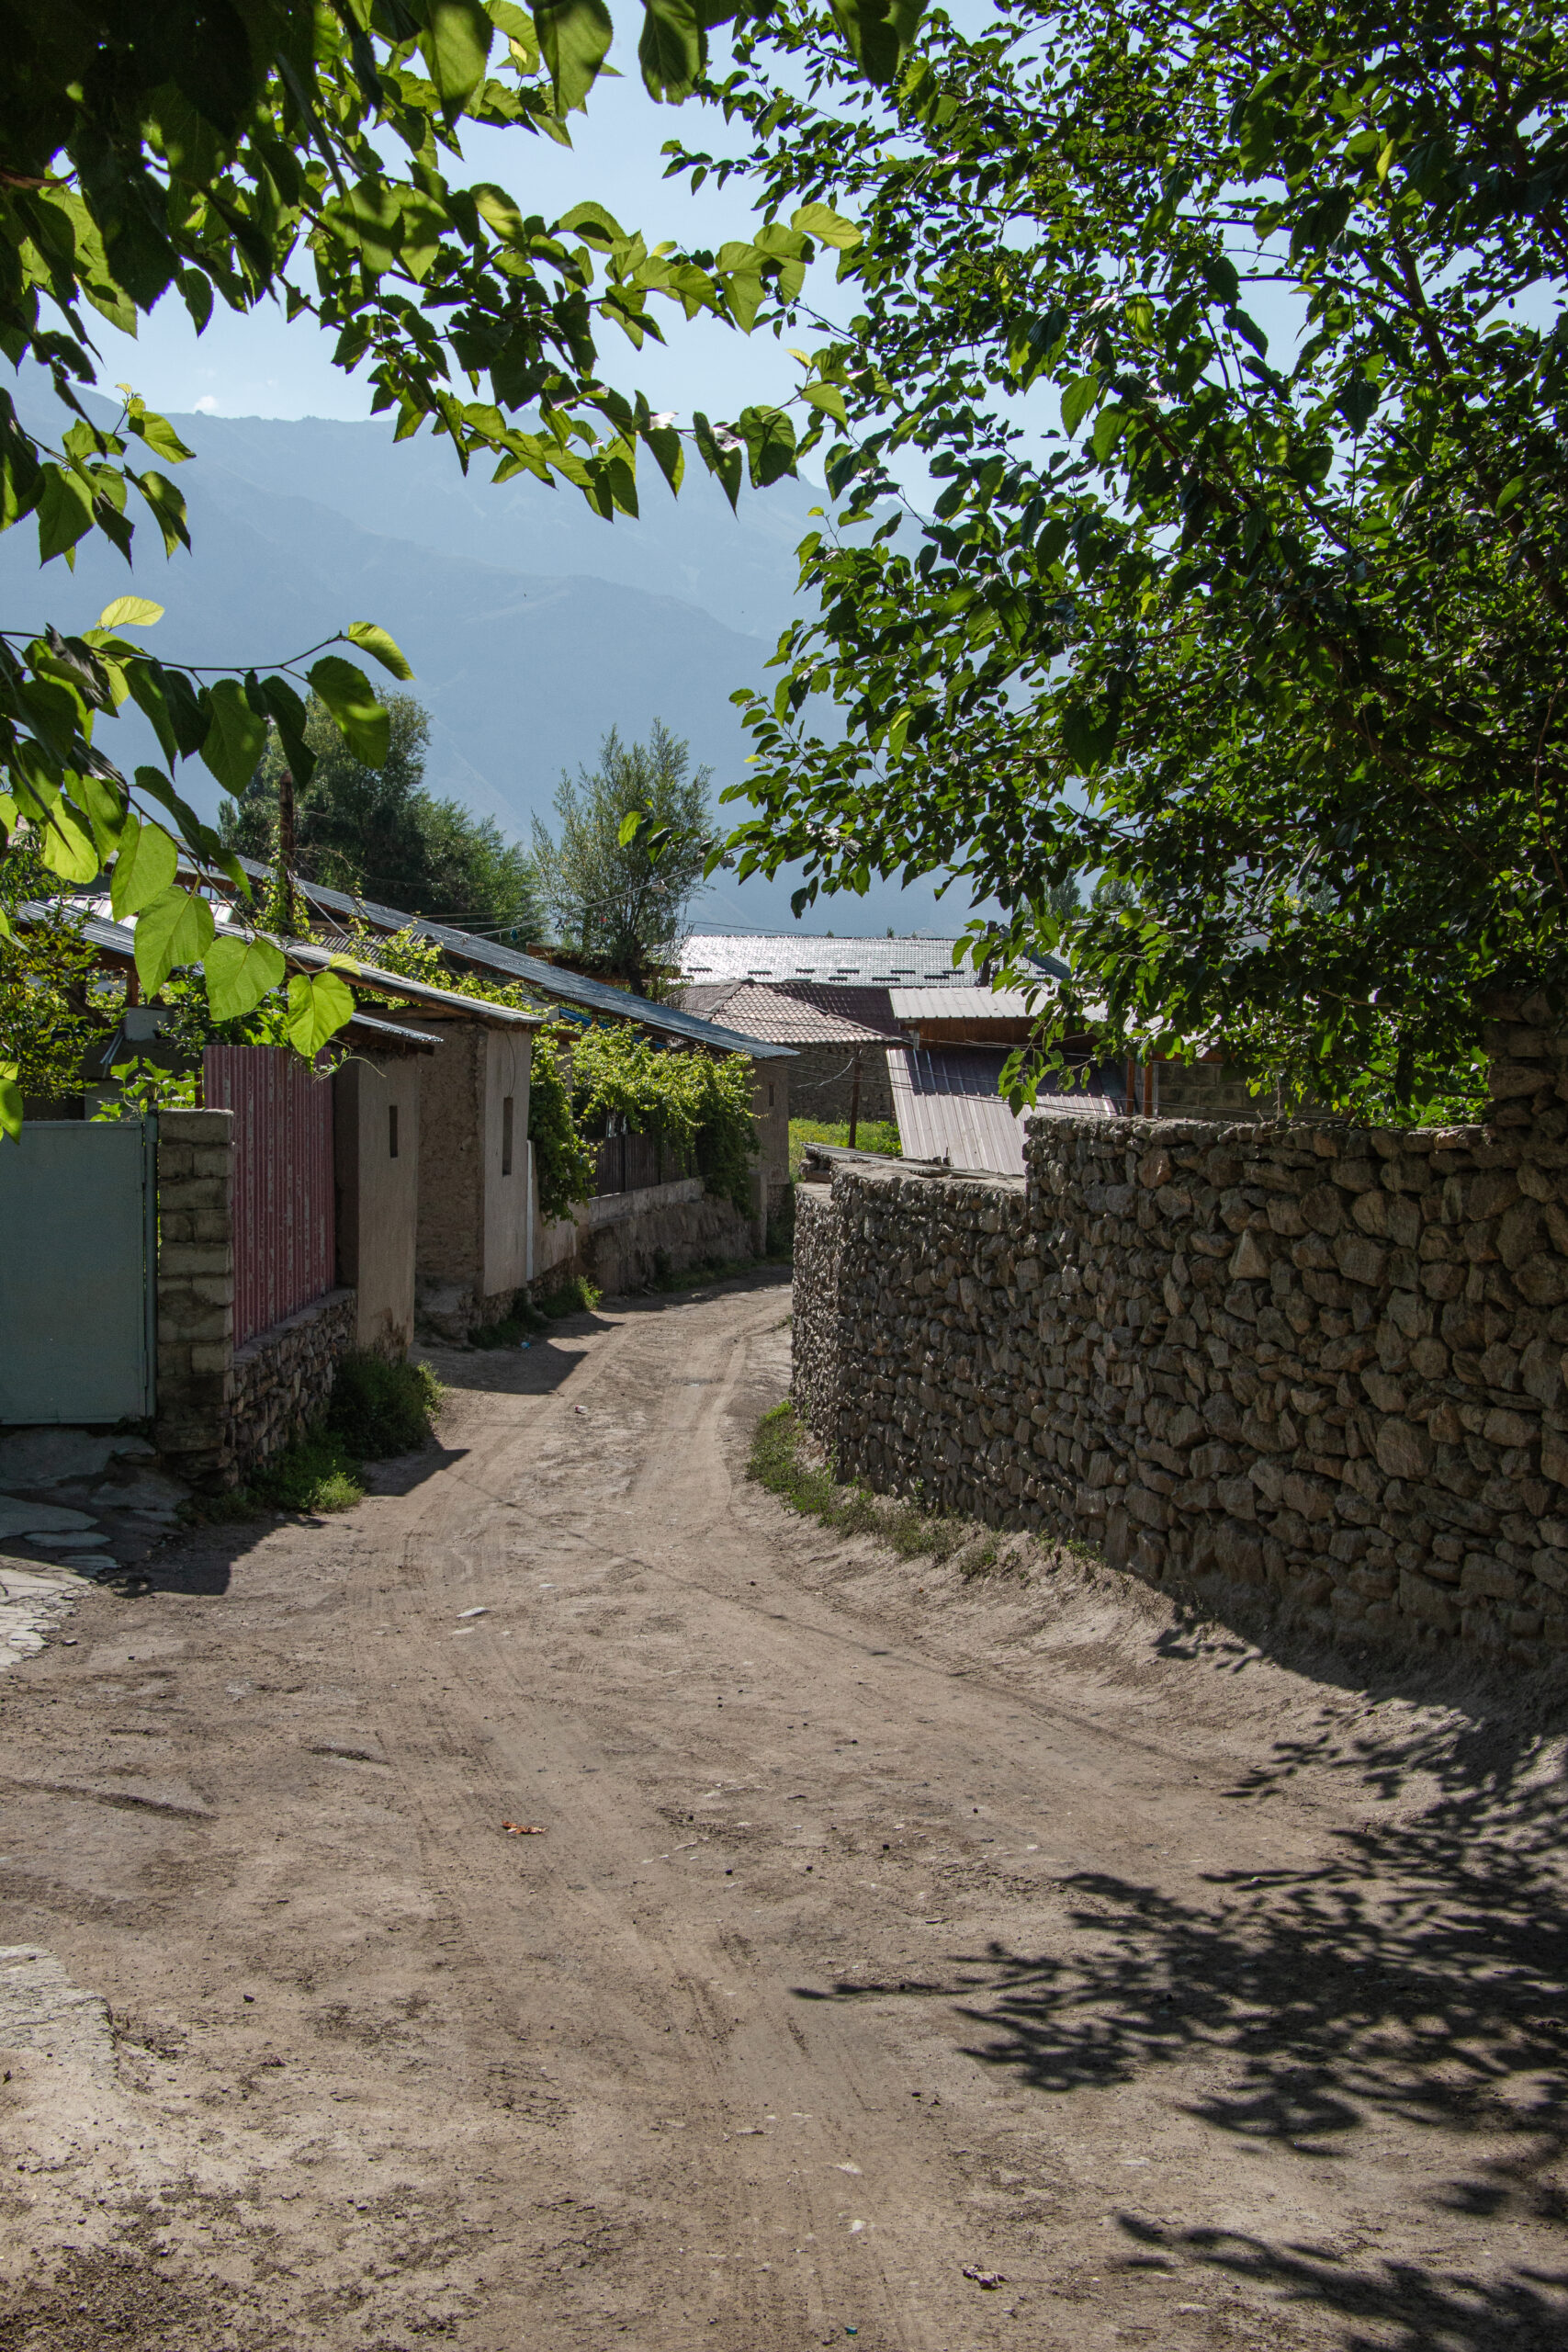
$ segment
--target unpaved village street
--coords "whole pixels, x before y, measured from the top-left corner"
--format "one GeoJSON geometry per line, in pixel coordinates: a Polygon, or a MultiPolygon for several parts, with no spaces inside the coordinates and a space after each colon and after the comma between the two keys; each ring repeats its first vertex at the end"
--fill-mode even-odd
{"type": "Polygon", "coordinates": [[[966,1577],[795,1517],[743,1475],[756,1420],[788,1385],[788,1290],[761,1281],[697,1297],[613,1303],[518,1351],[436,1355],[451,1391],[436,1452],[385,1468],[367,1500],[336,1521],[205,1529],[153,1555],[146,1591],[95,1589],[1,1684],[0,2352],[513,2352],[626,2345],[656,2352],[990,2352],[990,2347],[1560,2347],[1568,2343],[1562,1756],[1529,1717],[1444,1705],[1430,1680],[1243,1644],[1120,1576],[1037,1552],[966,1577]]]}

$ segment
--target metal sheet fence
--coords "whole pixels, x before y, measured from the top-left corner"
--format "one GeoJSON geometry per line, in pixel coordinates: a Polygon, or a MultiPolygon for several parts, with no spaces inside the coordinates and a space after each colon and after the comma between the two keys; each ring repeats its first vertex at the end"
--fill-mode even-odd
{"type": "Polygon", "coordinates": [[[623,1132],[607,1136],[596,1145],[594,1195],[601,1196],[621,1193],[677,1180],[693,1172],[685,1155],[670,1147],[662,1147],[658,1136],[623,1132]]]}
{"type": "Polygon", "coordinates": [[[335,1239],[333,1091],[330,1078],[314,1075],[296,1053],[272,1047],[214,1046],[204,1056],[205,1102],[234,1113],[233,1252],[236,1347],[326,1293],[335,1282],[335,1239]]]}

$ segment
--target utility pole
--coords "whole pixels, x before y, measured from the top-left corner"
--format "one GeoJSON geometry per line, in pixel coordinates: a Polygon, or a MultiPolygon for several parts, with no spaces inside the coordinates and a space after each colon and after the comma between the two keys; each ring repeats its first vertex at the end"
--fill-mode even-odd
{"type": "Polygon", "coordinates": [[[862,1070],[861,1051],[857,1048],[853,1057],[851,1107],[850,1112],[848,1141],[849,1148],[852,1149],[856,1147],[862,1070]]]}

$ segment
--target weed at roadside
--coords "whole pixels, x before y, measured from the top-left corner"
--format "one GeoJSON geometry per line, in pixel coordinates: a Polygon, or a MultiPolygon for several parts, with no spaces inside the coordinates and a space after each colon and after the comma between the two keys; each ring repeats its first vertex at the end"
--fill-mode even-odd
{"type": "Polygon", "coordinates": [[[340,1365],[324,1418],[234,1490],[193,1498],[192,1516],[207,1524],[234,1522],[255,1518],[269,1510],[321,1516],[348,1510],[364,1498],[364,1462],[412,1451],[427,1440],[444,1391],[430,1367],[417,1363],[393,1363],[369,1351],[355,1351],[340,1365]]]}
{"type": "Polygon", "coordinates": [[[997,1561],[998,1544],[988,1537],[977,1547],[973,1566],[965,1550],[974,1544],[976,1530],[966,1521],[871,1493],[865,1487],[837,1484],[826,1465],[802,1460],[800,1450],[803,1432],[793,1405],[785,1402],[766,1412],[758,1425],[748,1465],[748,1475],[792,1509],[845,1534],[871,1534],[905,1557],[928,1556],[939,1562],[954,1560],[965,1576],[982,1573],[997,1561]]]}
{"type": "Polygon", "coordinates": [[[485,1351],[515,1346],[545,1328],[546,1322],[577,1313],[595,1311],[604,1294],[581,1274],[563,1279],[551,1289],[536,1295],[521,1290],[516,1294],[511,1314],[500,1321],[473,1328],[468,1335],[470,1344],[485,1351]]]}

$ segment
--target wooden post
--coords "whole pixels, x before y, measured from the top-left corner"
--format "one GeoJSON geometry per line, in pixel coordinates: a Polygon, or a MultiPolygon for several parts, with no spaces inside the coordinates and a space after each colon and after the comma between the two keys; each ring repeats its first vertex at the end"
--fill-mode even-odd
{"type": "Polygon", "coordinates": [[[852,1149],[856,1147],[862,1069],[861,1052],[857,1047],[853,1058],[851,1104],[848,1140],[849,1148],[852,1149]]]}
{"type": "Polygon", "coordinates": [[[296,858],[296,818],[293,778],[290,768],[285,765],[278,779],[278,808],[279,817],[278,856],[285,934],[290,937],[297,935],[293,879],[296,858]]]}

